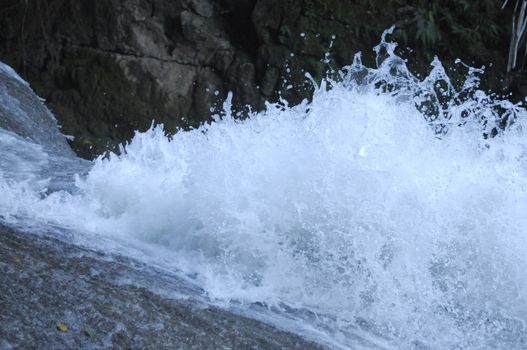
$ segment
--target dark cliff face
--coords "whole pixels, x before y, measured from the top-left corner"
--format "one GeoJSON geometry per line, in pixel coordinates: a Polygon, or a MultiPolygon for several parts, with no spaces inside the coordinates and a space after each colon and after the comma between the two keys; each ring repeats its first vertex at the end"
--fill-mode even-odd
{"type": "Polygon", "coordinates": [[[25,2],[15,1],[4,6],[0,28],[2,33],[0,58],[16,68],[47,101],[63,126],[63,133],[75,136],[74,149],[85,157],[92,156],[130,137],[135,129],[144,130],[154,121],[165,124],[171,132],[176,126],[187,125],[195,126],[210,115],[210,107],[229,90],[235,90],[238,103],[254,103],[258,106],[262,102],[254,83],[255,69],[246,49],[231,38],[224,16],[229,10],[205,0],[185,1],[141,1],[91,0],[85,1],[41,0],[25,2]],[[245,82],[247,86],[240,87],[240,81],[245,82]]]}
{"type": "MultiPolygon", "coordinates": [[[[36,0],[32,1],[4,0],[0,5],[0,59],[15,68],[47,102],[62,126],[62,133],[76,137],[71,146],[79,155],[89,158],[99,154],[130,138],[135,130],[146,130],[153,121],[164,124],[170,133],[180,127],[194,127],[210,119],[212,109],[222,102],[228,91],[234,92],[234,103],[241,111],[246,104],[257,110],[263,108],[265,100],[276,100],[280,95],[293,104],[309,96],[310,86],[304,83],[306,71],[319,80],[329,70],[352,62],[353,54],[362,49],[368,55],[384,29],[397,22],[412,33],[412,15],[400,16],[401,1],[391,1],[380,7],[370,1],[310,0],[84,0],[36,0]],[[287,88],[292,83],[295,89],[287,88]]],[[[503,48],[495,47],[480,55],[482,62],[499,57],[493,53],[503,48]]],[[[459,56],[464,57],[463,48],[458,48],[459,56]]]]}

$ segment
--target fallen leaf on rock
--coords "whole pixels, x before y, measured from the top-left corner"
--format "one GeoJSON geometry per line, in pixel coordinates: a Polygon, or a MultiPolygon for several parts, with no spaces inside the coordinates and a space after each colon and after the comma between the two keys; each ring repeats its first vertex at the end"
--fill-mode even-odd
{"type": "Polygon", "coordinates": [[[56,327],[60,332],[68,332],[68,326],[62,323],[58,323],[56,327]]]}

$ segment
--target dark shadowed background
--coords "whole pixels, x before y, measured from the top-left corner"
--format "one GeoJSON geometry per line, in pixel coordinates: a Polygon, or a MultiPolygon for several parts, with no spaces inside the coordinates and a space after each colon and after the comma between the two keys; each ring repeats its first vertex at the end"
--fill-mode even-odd
{"type": "Polygon", "coordinates": [[[452,63],[456,57],[471,65],[488,67],[483,88],[501,92],[512,92],[515,99],[523,99],[523,55],[518,67],[505,78],[513,5],[502,9],[502,2],[493,0],[471,1],[436,0],[432,1],[378,0],[166,0],[1,0],[0,5],[0,59],[18,71],[47,102],[62,126],[63,133],[74,136],[71,146],[82,157],[91,158],[130,138],[135,130],[146,130],[153,121],[164,123],[168,131],[195,126],[211,118],[211,109],[220,105],[229,91],[233,91],[236,110],[243,112],[245,104],[260,110],[266,101],[275,101],[280,95],[293,104],[309,96],[310,87],[304,76],[307,71],[319,80],[330,70],[351,63],[354,53],[362,50],[366,61],[372,61],[372,49],[386,28],[396,24],[395,37],[414,71],[425,72],[431,60],[436,54],[450,70],[454,81],[464,73],[452,63]],[[330,60],[324,60],[327,52],[330,60]]]}

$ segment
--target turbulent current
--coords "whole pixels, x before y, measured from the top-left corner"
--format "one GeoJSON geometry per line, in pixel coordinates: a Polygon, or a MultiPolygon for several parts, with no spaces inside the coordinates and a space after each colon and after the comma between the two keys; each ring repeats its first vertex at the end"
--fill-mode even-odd
{"type": "Polygon", "coordinates": [[[267,319],[337,348],[470,349],[527,349],[527,114],[523,107],[478,90],[478,70],[467,67],[466,82],[457,90],[451,83],[438,59],[433,60],[429,76],[420,79],[409,72],[403,59],[394,53],[395,44],[385,40],[386,32],[376,49],[378,64],[373,69],[363,65],[358,54],[353,64],[337,72],[337,78],[317,84],[312,100],[292,107],[284,103],[268,104],[266,110],[241,121],[233,118],[229,98],[213,123],[167,136],[160,125],[137,135],[117,154],[101,157],[91,164],[75,163],[76,180],[61,173],[63,185],[50,189],[54,171],[40,171],[47,164],[54,164],[57,172],[66,166],[42,145],[0,128],[0,146],[18,150],[20,156],[2,153],[0,161],[0,219],[12,225],[52,225],[72,230],[80,240],[105,249],[109,241],[122,252],[185,275],[202,287],[211,303],[246,306],[257,303],[270,311],[267,319]],[[357,338],[369,340],[361,345],[357,338]]]}

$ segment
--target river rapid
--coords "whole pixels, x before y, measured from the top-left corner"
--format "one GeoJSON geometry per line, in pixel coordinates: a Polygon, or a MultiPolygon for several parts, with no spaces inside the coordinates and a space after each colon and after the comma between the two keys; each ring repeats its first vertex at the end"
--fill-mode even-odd
{"type": "MultiPolygon", "coordinates": [[[[78,159],[69,151],[53,120],[33,124],[21,118],[25,113],[5,86],[0,85],[3,107],[15,118],[0,128],[0,222],[29,231],[53,227],[70,232],[76,244],[120,253],[182,277],[198,286],[203,300],[260,319],[335,348],[438,349],[523,349],[527,348],[527,114],[523,107],[478,89],[480,70],[466,67],[466,81],[456,89],[437,58],[433,61],[427,77],[417,77],[408,70],[404,59],[395,54],[396,44],[387,40],[388,30],[376,48],[377,67],[365,67],[357,54],[354,63],[335,72],[337,77],[316,85],[312,101],[289,107],[286,102],[269,103],[265,111],[251,113],[247,120],[234,119],[229,97],[209,125],[167,136],[161,125],[139,134],[117,154],[108,154],[90,162],[78,159]]],[[[20,79],[3,64],[3,75],[20,79]]]]}

